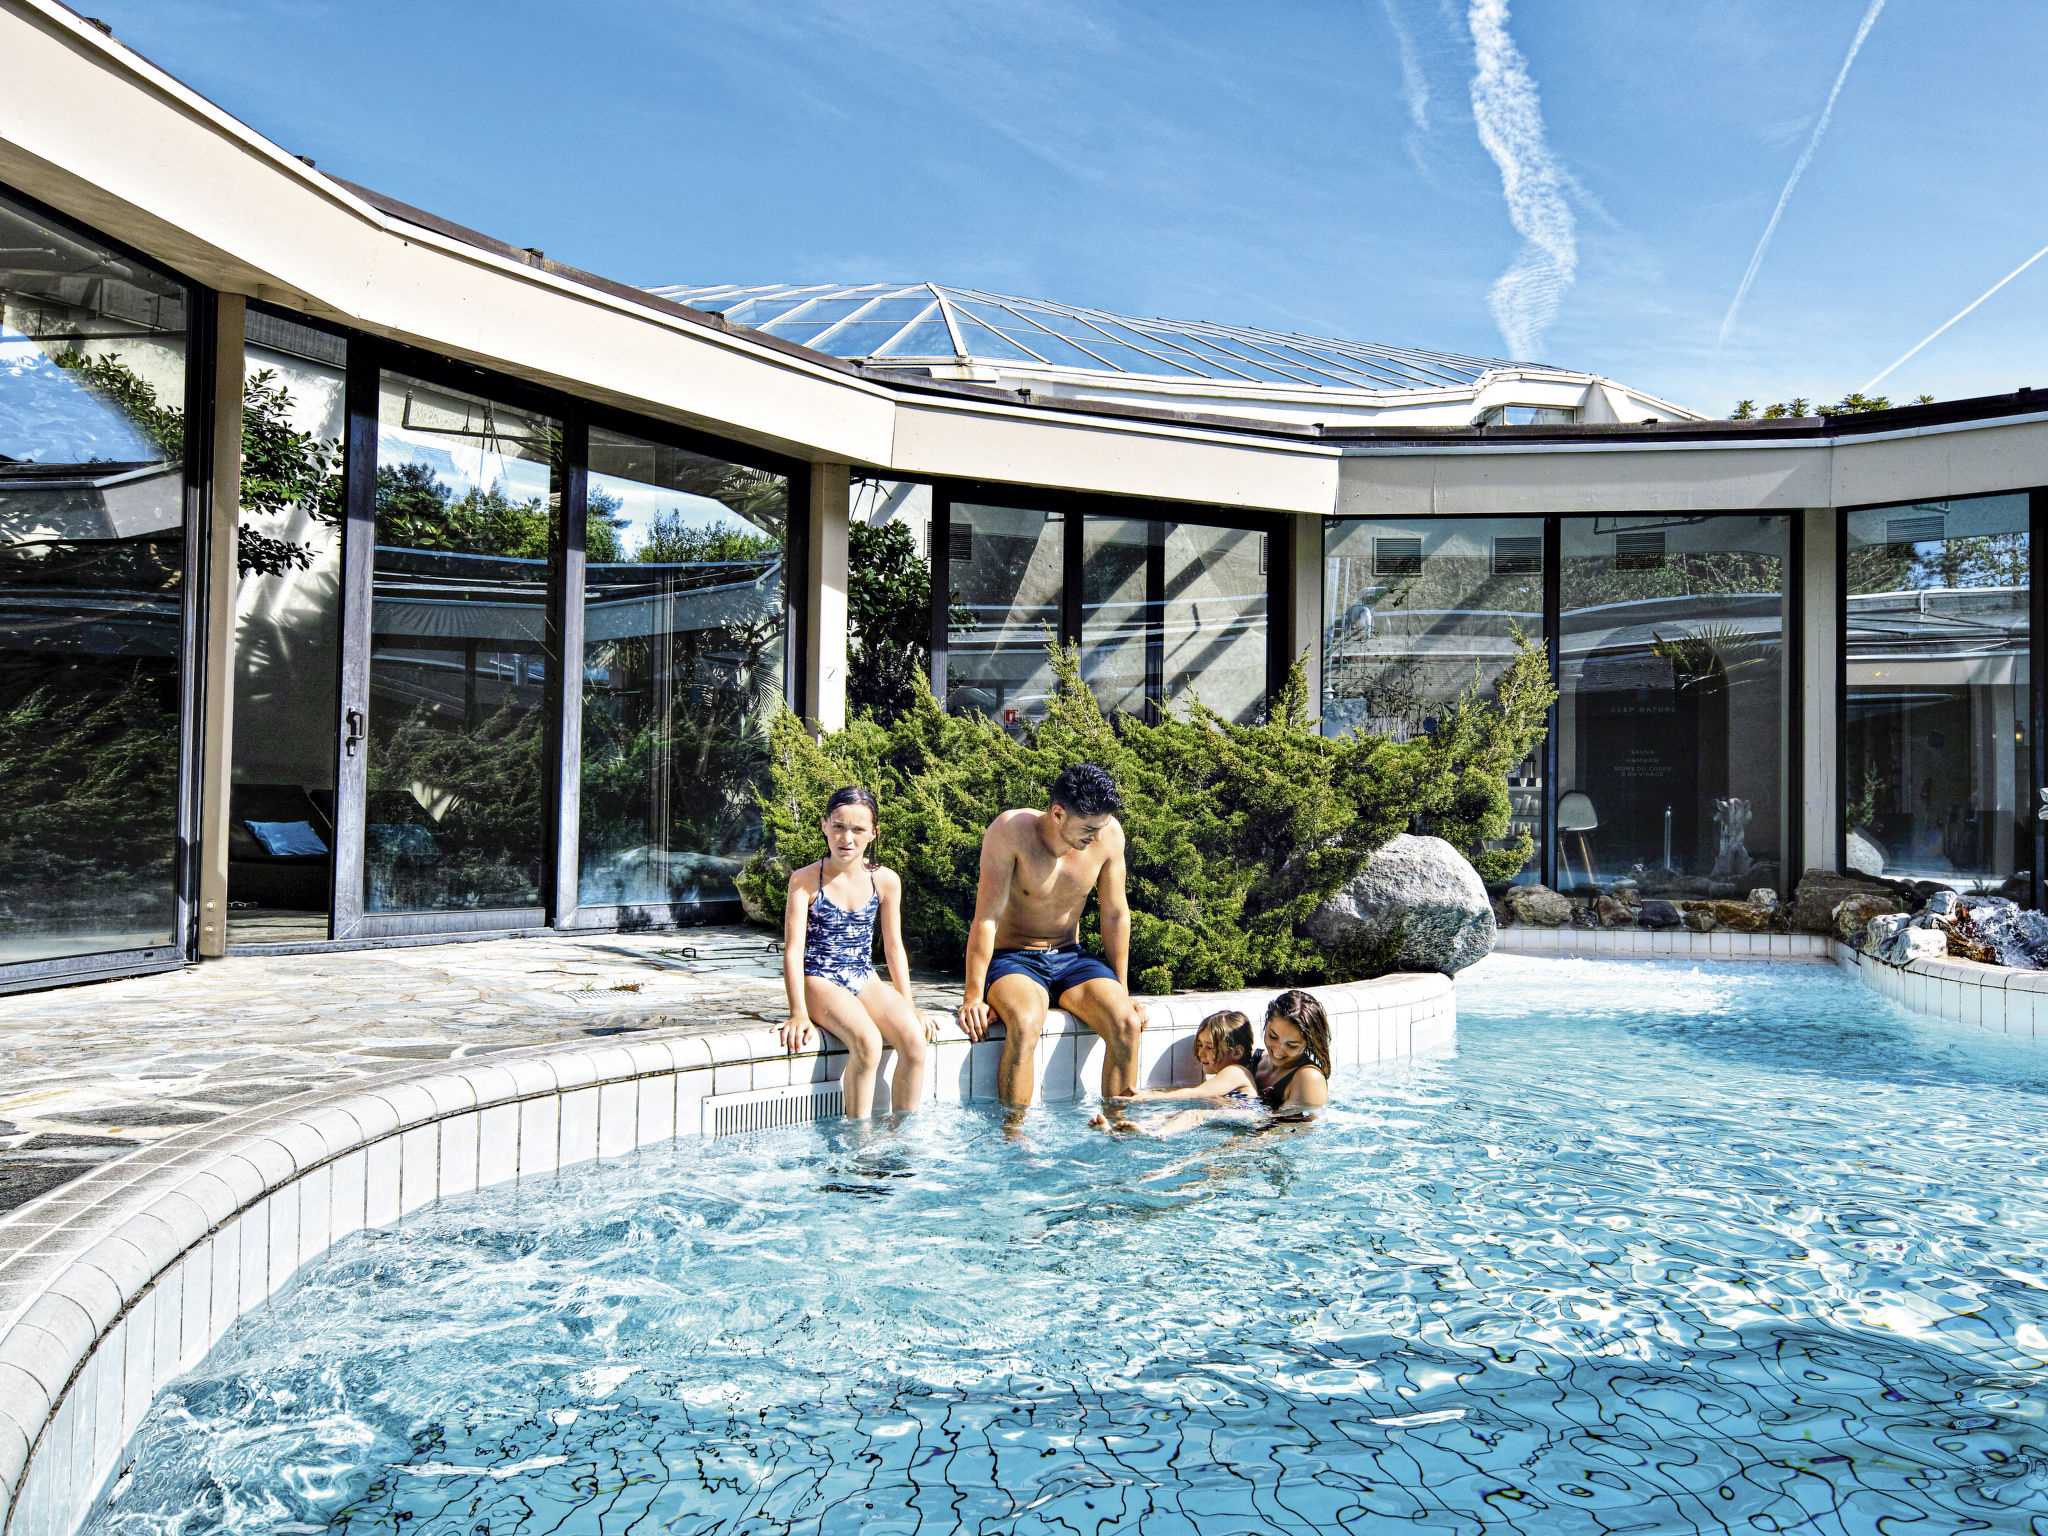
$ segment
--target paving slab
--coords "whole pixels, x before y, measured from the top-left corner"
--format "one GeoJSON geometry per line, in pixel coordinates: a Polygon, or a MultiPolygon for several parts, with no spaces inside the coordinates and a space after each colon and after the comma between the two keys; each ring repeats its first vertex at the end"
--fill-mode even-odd
{"type": "MultiPolygon", "coordinates": [[[[650,1032],[686,1034],[785,1019],[780,943],[763,929],[725,925],[655,933],[548,936],[293,955],[231,955],[173,972],[0,997],[0,1212],[69,1182],[107,1161],[212,1119],[418,1062],[477,1057],[523,1045],[650,1032]]],[[[951,1010],[961,1001],[957,977],[918,976],[913,987],[924,1007],[951,1010]]]]}

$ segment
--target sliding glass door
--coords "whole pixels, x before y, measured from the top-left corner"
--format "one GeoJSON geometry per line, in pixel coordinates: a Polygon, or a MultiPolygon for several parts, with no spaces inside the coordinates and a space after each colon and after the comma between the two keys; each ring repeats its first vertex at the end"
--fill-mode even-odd
{"type": "Polygon", "coordinates": [[[187,684],[186,440],[205,431],[201,413],[188,411],[188,333],[196,296],[181,283],[14,200],[0,195],[0,986],[174,963],[184,954],[184,905],[180,895],[182,704],[187,684]]]}
{"type": "Polygon", "coordinates": [[[686,909],[737,902],[735,876],[761,837],[754,793],[768,762],[768,729],[784,693],[784,567],[788,525],[789,477],[598,427],[590,429],[582,584],[576,922],[610,925],[629,917],[666,923],[686,909]]]}

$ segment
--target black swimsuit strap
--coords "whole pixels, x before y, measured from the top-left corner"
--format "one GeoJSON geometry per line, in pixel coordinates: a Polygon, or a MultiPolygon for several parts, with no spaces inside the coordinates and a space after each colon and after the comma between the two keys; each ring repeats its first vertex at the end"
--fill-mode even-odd
{"type": "Polygon", "coordinates": [[[1268,1087],[1259,1091],[1260,1100],[1270,1109],[1278,1109],[1285,1101],[1286,1091],[1293,1079],[1305,1065],[1309,1064],[1305,1060],[1289,1070],[1285,1076],[1278,1079],[1268,1087]]]}

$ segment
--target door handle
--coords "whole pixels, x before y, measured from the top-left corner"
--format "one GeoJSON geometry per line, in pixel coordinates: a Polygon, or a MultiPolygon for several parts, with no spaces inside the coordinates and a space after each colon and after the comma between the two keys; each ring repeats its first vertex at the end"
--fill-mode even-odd
{"type": "Polygon", "coordinates": [[[364,718],[362,712],[356,709],[350,709],[345,712],[345,729],[344,745],[345,755],[354,756],[364,736],[364,718]]]}

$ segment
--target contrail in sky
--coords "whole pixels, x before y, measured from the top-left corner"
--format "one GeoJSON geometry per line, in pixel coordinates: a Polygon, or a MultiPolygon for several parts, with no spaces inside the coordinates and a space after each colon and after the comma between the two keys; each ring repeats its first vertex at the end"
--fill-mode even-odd
{"type": "Polygon", "coordinates": [[[1861,392],[1866,393],[1886,377],[2029,268],[2048,254],[2048,246],[2044,246],[1962,310],[1866,383],[1861,392]]]}
{"type": "Polygon", "coordinates": [[[1715,346],[1722,345],[1759,270],[1773,236],[1793,192],[1829,125],[1834,106],[1858,53],[1886,1],[1872,0],[1857,31],[1805,149],[1793,169],[1721,325],[1715,346]]]}
{"type": "Polygon", "coordinates": [[[1521,254],[1497,280],[1489,295],[1490,306],[1512,359],[1532,362],[1540,340],[1575,277],[1577,257],[1575,220],[1564,193],[1565,174],[1548,147],[1537,90],[1507,29],[1507,0],[1471,0],[1467,16],[1477,65],[1470,91],[1478,138],[1499,169],[1510,222],[1525,241],[1521,254]]]}

